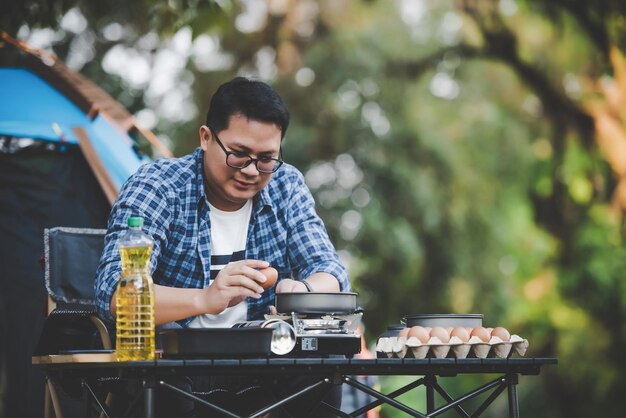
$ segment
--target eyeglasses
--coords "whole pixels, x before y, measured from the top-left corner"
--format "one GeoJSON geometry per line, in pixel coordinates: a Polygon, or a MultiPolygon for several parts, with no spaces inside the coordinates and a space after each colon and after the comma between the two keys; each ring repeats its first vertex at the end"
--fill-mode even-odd
{"type": "Polygon", "coordinates": [[[252,158],[249,154],[227,150],[219,138],[216,132],[209,126],[210,129],[217,143],[226,155],[226,163],[229,167],[237,169],[242,169],[253,163],[255,164],[257,170],[261,173],[267,173],[265,174],[273,173],[278,170],[283,163],[282,156],[282,149],[279,150],[279,158],[275,158],[262,156],[257,158],[252,158]]]}

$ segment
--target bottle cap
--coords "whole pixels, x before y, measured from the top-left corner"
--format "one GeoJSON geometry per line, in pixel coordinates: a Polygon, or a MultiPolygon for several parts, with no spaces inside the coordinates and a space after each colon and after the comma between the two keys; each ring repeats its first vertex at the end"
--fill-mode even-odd
{"type": "Polygon", "coordinates": [[[139,227],[143,226],[144,222],[144,219],[141,217],[129,217],[128,220],[128,226],[131,227],[139,227]]]}

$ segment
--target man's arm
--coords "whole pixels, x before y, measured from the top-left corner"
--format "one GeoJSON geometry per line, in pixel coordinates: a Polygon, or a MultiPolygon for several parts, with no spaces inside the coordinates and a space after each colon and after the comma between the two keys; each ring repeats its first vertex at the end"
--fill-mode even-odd
{"type": "MultiPolygon", "coordinates": [[[[179,320],[202,313],[203,309],[203,302],[206,298],[204,295],[206,289],[192,289],[168,287],[154,284],[155,300],[155,322],[158,325],[179,320]]],[[[110,303],[110,312],[114,318],[116,314],[116,299],[117,291],[115,291],[112,296],[110,303]]]]}
{"type": "Polygon", "coordinates": [[[160,257],[161,251],[167,241],[166,232],[169,226],[171,215],[171,206],[166,197],[155,186],[154,182],[143,180],[141,170],[130,178],[123,186],[110,214],[103,253],[96,273],[95,290],[98,313],[100,317],[110,322],[115,322],[115,316],[111,315],[110,304],[112,296],[116,289],[121,270],[121,262],[118,246],[118,242],[123,233],[127,230],[127,219],[131,216],[140,216],[144,218],[144,231],[154,239],[154,245],[151,257],[151,272],[156,266],[156,260],[160,257]]]}
{"type": "MultiPolygon", "coordinates": [[[[218,314],[228,307],[235,305],[247,297],[258,299],[264,290],[260,284],[266,280],[265,276],[256,269],[268,267],[268,262],[257,260],[245,260],[228,265],[222,269],[212,284],[204,289],[188,288],[180,288],[158,285],[154,284],[155,298],[155,323],[159,325],[202,314],[218,314]]],[[[115,291],[110,302],[110,312],[115,318],[116,310],[115,291]]]]}
{"type": "MultiPolygon", "coordinates": [[[[290,263],[298,280],[307,280],[313,291],[320,292],[351,291],[348,274],[335,249],[331,242],[325,227],[315,210],[315,203],[301,173],[298,172],[292,184],[292,192],[289,197],[288,235],[289,239],[288,248],[290,263]]],[[[281,287],[277,287],[277,292],[286,291],[308,291],[303,283],[294,284],[287,280],[282,281],[286,283],[281,287]]]]}

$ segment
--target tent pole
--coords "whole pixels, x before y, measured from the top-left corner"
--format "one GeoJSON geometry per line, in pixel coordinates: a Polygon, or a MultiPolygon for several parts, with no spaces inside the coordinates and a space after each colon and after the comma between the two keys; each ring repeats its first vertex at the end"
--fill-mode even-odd
{"type": "Polygon", "coordinates": [[[94,173],[96,178],[102,189],[107,199],[112,206],[116,199],[118,194],[118,191],[112,179],[94,148],[85,130],[80,127],[74,128],[74,132],[78,140],[80,148],[84,156],[94,173]]]}

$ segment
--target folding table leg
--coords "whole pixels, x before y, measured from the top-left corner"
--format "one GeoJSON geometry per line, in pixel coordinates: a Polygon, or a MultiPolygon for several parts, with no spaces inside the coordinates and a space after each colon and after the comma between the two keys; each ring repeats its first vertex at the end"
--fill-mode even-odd
{"type": "Polygon", "coordinates": [[[154,402],[155,382],[144,379],[142,383],[143,384],[144,400],[144,418],[154,418],[154,402]]]}
{"type": "Polygon", "coordinates": [[[516,386],[518,382],[518,374],[508,374],[507,377],[508,399],[509,405],[509,417],[514,418],[519,418],[519,408],[518,403],[516,386]]]}
{"type": "Polygon", "coordinates": [[[425,377],[426,398],[427,406],[427,413],[432,413],[435,409],[435,403],[434,384],[436,384],[436,377],[433,375],[427,375],[425,377]]]}

